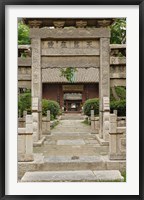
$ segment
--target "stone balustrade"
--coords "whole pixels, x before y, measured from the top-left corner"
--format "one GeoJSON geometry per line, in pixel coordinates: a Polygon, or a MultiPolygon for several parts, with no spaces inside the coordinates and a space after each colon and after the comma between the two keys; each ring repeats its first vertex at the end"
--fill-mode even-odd
{"type": "Polygon", "coordinates": [[[18,128],[18,161],[21,162],[29,162],[34,160],[33,155],[33,120],[32,115],[26,115],[26,124],[25,128],[18,128]]]}

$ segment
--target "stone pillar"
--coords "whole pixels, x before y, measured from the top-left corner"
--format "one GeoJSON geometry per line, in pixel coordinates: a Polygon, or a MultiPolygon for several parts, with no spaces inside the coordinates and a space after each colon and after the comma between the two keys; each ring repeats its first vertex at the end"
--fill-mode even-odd
{"type": "MultiPolygon", "coordinates": [[[[36,142],[40,139],[42,132],[42,85],[41,62],[41,40],[38,38],[33,38],[31,39],[32,47],[32,106],[33,124],[33,134],[34,142],[36,142]]],[[[38,28],[34,28],[36,32],[38,30],[39,30],[38,28]]]]}
{"type": "Polygon", "coordinates": [[[47,129],[49,135],[50,133],[50,110],[48,110],[47,113],[47,129]]]}
{"type": "Polygon", "coordinates": [[[110,67],[110,50],[109,43],[110,45],[109,38],[100,38],[100,70],[99,87],[99,101],[100,99],[99,108],[99,114],[100,126],[100,130],[99,134],[100,138],[103,138],[103,122],[104,118],[103,113],[103,97],[108,97],[109,99],[110,93],[110,71],[109,73],[110,67]]]}
{"type": "Polygon", "coordinates": [[[95,117],[95,133],[98,134],[99,132],[99,117],[95,117]]]}
{"type": "Polygon", "coordinates": [[[34,160],[33,155],[33,136],[32,138],[33,130],[33,122],[32,115],[27,115],[26,118],[26,128],[18,128],[18,161],[21,162],[29,162],[34,160]]]}
{"type": "Polygon", "coordinates": [[[95,131],[95,123],[94,110],[91,110],[91,133],[93,133],[94,135],[95,131]]]}
{"type": "Polygon", "coordinates": [[[107,97],[103,97],[103,138],[105,141],[109,141],[109,119],[110,111],[109,98],[107,97]]]}
{"type": "Polygon", "coordinates": [[[125,160],[126,158],[126,136],[125,131],[126,133],[126,127],[117,127],[117,116],[114,114],[110,114],[110,125],[109,132],[110,136],[109,149],[109,159],[112,160],[125,160]]]}
{"type": "Polygon", "coordinates": [[[23,118],[26,119],[27,111],[23,111],[23,118]]]}

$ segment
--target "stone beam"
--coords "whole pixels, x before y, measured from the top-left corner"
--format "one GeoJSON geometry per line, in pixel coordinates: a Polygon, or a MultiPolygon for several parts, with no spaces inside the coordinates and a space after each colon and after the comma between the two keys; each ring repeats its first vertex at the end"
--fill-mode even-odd
{"type": "Polygon", "coordinates": [[[99,38],[106,37],[110,38],[110,30],[106,28],[83,28],[77,29],[77,28],[59,29],[51,29],[49,28],[46,27],[42,28],[31,28],[30,31],[30,38],[34,38],[49,39],[91,39],[89,38],[94,39],[99,38]]]}

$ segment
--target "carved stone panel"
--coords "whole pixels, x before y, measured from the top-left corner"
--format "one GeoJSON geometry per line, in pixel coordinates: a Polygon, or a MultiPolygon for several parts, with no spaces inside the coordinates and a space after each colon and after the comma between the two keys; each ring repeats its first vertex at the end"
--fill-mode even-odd
{"type": "Polygon", "coordinates": [[[47,41],[42,41],[42,55],[99,55],[99,40],[82,40],[84,41],[78,40],[45,40],[47,41]]]}

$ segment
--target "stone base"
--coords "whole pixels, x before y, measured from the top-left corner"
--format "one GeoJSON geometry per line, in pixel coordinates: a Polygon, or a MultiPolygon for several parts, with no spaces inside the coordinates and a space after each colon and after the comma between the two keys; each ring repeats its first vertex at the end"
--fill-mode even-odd
{"type": "Polygon", "coordinates": [[[47,135],[51,135],[51,131],[43,131],[42,135],[46,136],[47,135]]]}
{"type": "Polygon", "coordinates": [[[21,153],[23,154],[18,154],[18,162],[30,162],[34,160],[33,154],[25,154],[21,153]]]}
{"type": "Polygon", "coordinates": [[[33,143],[33,146],[36,147],[42,146],[44,142],[46,139],[46,137],[44,136],[38,141],[33,143]]]}
{"type": "Polygon", "coordinates": [[[99,137],[99,134],[96,134],[96,138],[100,145],[103,146],[109,146],[109,141],[105,141],[105,140],[99,137]]]}
{"type": "Polygon", "coordinates": [[[126,153],[122,153],[118,154],[114,153],[116,154],[109,154],[109,159],[112,160],[126,160],[126,153]]]}

